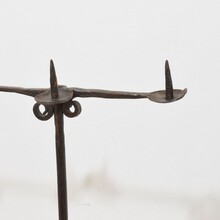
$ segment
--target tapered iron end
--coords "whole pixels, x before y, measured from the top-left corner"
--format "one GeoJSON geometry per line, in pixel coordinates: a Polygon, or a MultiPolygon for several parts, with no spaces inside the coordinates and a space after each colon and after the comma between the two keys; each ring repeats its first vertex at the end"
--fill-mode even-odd
{"type": "Polygon", "coordinates": [[[166,60],[165,63],[165,76],[166,92],[166,99],[168,100],[172,100],[174,97],[173,90],[173,86],[172,82],[171,73],[168,60],[166,60]]]}
{"type": "Polygon", "coordinates": [[[150,100],[154,102],[161,103],[168,103],[176,101],[184,97],[187,92],[187,90],[186,88],[182,90],[178,89],[173,89],[172,79],[171,77],[171,73],[168,61],[166,59],[165,64],[165,79],[166,89],[164,90],[157,91],[149,93],[148,96],[149,100],[150,100]]]}
{"type": "Polygon", "coordinates": [[[59,96],[58,91],[58,87],[56,74],[54,64],[52,58],[50,61],[50,79],[51,95],[52,99],[57,99],[59,96]]]}

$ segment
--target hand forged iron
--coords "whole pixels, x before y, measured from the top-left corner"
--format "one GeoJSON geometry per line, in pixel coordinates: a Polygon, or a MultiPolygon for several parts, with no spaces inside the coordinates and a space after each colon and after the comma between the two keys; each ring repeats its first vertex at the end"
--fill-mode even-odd
{"type": "Polygon", "coordinates": [[[176,101],[184,97],[187,92],[187,89],[182,90],[173,88],[169,65],[168,61],[165,62],[165,79],[166,89],[149,93],[114,91],[94,89],[87,89],[72,87],[69,88],[65,86],[58,85],[53,61],[51,59],[50,64],[50,89],[38,88],[26,88],[16,87],[0,86],[0,91],[5,92],[12,92],[34,97],[36,102],[33,108],[34,115],[39,119],[45,121],[49,119],[54,115],[54,119],[56,136],[56,148],[57,170],[58,202],[59,220],[68,220],[67,197],[66,170],[65,153],[64,126],[63,114],[68,117],[77,117],[81,112],[81,106],[78,101],[73,100],[78,97],[85,98],[92,97],[99,98],[122,99],[137,99],[146,98],[154,102],[161,103],[168,103],[176,101]],[[45,109],[42,113],[40,107],[42,104],[45,109]],[[71,111],[71,107],[74,107],[74,111],[71,111]]]}

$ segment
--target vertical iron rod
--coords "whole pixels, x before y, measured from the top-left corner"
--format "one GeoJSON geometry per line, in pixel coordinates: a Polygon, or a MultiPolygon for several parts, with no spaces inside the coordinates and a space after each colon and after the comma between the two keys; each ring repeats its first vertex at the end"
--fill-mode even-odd
{"type": "Polygon", "coordinates": [[[65,147],[64,128],[64,124],[62,108],[62,104],[58,104],[54,105],[54,120],[55,124],[56,142],[56,148],[57,168],[57,177],[58,197],[58,198],[59,220],[68,220],[68,216],[67,195],[67,185],[66,176],[65,147]]]}

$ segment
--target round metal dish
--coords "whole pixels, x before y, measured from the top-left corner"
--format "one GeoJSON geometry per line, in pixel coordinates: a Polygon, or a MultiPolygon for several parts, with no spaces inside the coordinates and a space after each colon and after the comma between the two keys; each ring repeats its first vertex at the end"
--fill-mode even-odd
{"type": "Polygon", "coordinates": [[[173,98],[171,99],[167,99],[166,96],[166,91],[164,90],[156,91],[148,94],[148,96],[149,100],[154,101],[152,102],[163,103],[168,103],[176,101],[184,97],[187,92],[187,89],[182,90],[176,89],[174,89],[173,92],[173,98]]]}
{"type": "Polygon", "coordinates": [[[40,95],[35,96],[35,99],[37,103],[45,105],[50,105],[59,104],[67,102],[73,98],[73,91],[68,89],[66,86],[58,86],[58,98],[52,98],[51,94],[51,90],[49,88],[48,90],[44,92],[39,94],[40,95]]]}

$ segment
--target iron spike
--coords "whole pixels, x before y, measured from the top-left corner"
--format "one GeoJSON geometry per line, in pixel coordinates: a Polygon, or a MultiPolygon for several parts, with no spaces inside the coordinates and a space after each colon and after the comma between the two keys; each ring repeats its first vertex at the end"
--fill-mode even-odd
{"type": "Polygon", "coordinates": [[[165,63],[165,75],[166,91],[166,99],[168,100],[172,100],[174,98],[173,91],[173,86],[172,82],[171,73],[168,60],[166,60],[165,63]]]}
{"type": "Polygon", "coordinates": [[[57,83],[57,79],[54,65],[52,58],[50,61],[50,81],[51,91],[51,95],[52,99],[57,99],[59,96],[57,83]]]}

